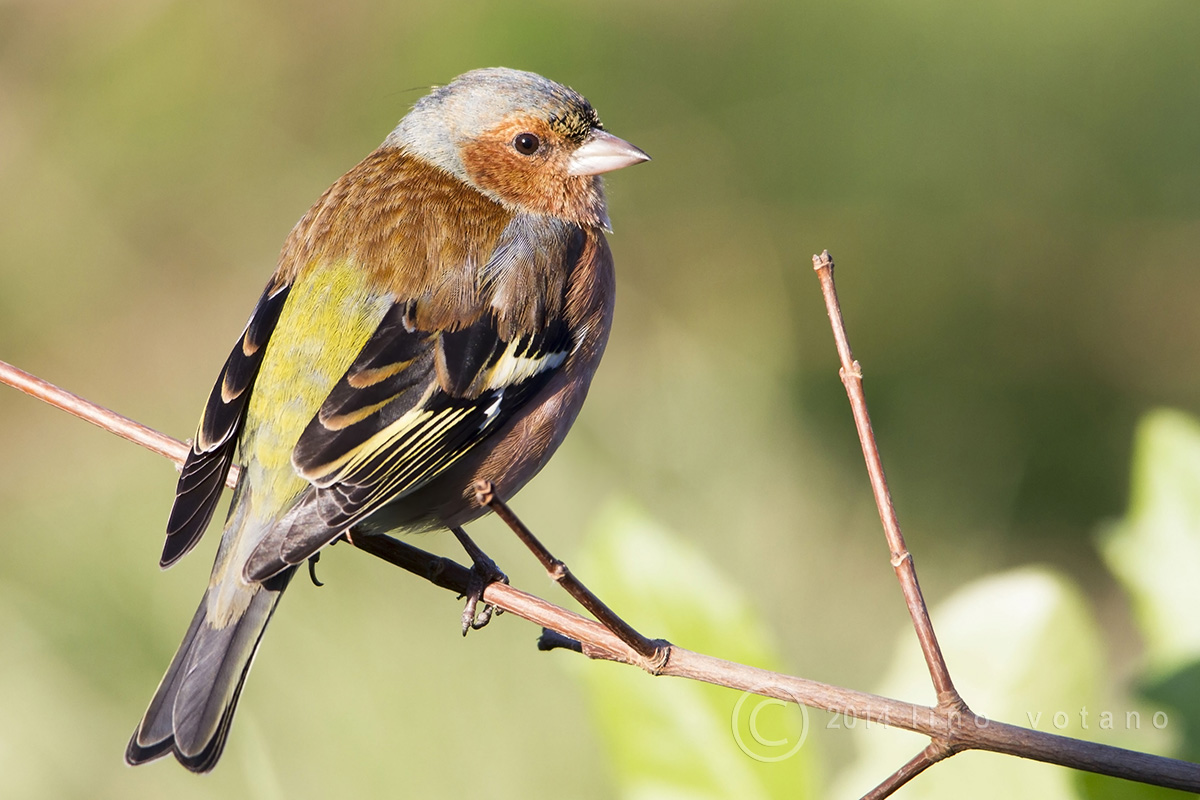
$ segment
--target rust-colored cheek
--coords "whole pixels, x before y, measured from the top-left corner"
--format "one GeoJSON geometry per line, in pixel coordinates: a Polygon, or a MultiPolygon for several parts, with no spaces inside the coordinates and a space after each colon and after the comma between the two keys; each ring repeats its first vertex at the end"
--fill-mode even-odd
{"type": "Polygon", "coordinates": [[[548,187],[536,167],[540,162],[511,152],[510,148],[479,143],[465,149],[462,154],[465,168],[472,182],[480,188],[494,193],[507,202],[525,207],[544,205],[548,187]]]}
{"type": "Polygon", "coordinates": [[[481,189],[492,192],[506,202],[533,213],[550,215],[587,225],[597,225],[599,218],[597,207],[599,200],[594,180],[587,176],[580,177],[568,176],[553,162],[519,155],[509,148],[488,143],[465,148],[463,154],[463,162],[471,181],[481,189]]]}

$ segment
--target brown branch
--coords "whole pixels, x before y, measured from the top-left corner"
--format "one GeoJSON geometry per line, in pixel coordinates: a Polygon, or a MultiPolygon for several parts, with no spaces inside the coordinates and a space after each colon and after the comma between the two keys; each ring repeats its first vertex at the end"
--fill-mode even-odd
{"type": "Polygon", "coordinates": [[[848,340],[833,278],[834,262],[827,249],[819,256],[813,256],[813,262],[821,287],[841,364],[839,373],[849,398],[878,510],[891,555],[891,562],[898,579],[937,694],[938,706],[962,712],[968,709],[954,686],[935,634],[917,578],[912,556],[905,543],[891,497],[878,448],[871,424],[863,389],[861,364],[854,359],[848,340]]]}
{"type": "Polygon", "coordinates": [[[931,766],[956,752],[944,740],[933,738],[929,745],[893,773],[881,783],[862,797],[862,800],[877,800],[888,797],[901,787],[931,766]]]}
{"type": "MultiPolygon", "coordinates": [[[[839,375],[848,396],[877,508],[890,552],[890,562],[895,572],[935,689],[939,712],[958,715],[972,713],[954,686],[930,618],[916,574],[914,560],[904,541],[870,420],[863,388],[863,375],[860,363],[854,359],[849,343],[836,291],[833,259],[827,250],[812,259],[820,284],[841,365],[839,375]]],[[[928,747],[867,794],[863,799],[887,797],[929,766],[961,749],[941,746],[936,738],[928,747]]]]}
{"type": "Polygon", "coordinates": [[[602,624],[642,657],[642,663],[637,664],[652,674],[659,674],[670,655],[669,643],[649,639],[628,624],[593,593],[571,572],[565,563],[553,556],[550,552],[502,499],[497,496],[491,481],[481,481],[475,486],[479,504],[490,508],[518,537],[536,557],[552,580],[561,586],[602,624]]]}
{"type": "MultiPolygon", "coordinates": [[[[1007,754],[1171,788],[1200,792],[1200,765],[990,721],[965,710],[927,707],[734,663],[670,645],[669,658],[655,671],[661,675],[696,680],[924,734],[951,749],[978,749],[1007,754]]],[[[647,660],[606,627],[506,584],[493,582],[484,592],[484,601],[554,632],[558,640],[546,639],[546,646],[568,646],[594,658],[646,667],[647,660]]],[[[188,446],[87,401],[0,361],[0,380],[181,464],[188,446]]],[[[458,594],[467,589],[470,569],[385,535],[359,535],[354,537],[353,546],[458,594]]],[[[916,774],[924,767],[917,757],[898,772],[916,774]]]]}
{"type": "Polygon", "coordinates": [[[169,459],[178,466],[182,465],[187,453],[187,445],[133,420],[89,401],[5,362],[0,360],[0,381],[25,393],[169,459]]]}

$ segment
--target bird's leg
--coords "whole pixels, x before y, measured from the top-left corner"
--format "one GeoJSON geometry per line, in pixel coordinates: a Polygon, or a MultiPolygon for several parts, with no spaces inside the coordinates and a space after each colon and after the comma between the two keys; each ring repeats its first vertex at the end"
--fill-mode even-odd
{"type": "Polygon", "coordinates": [[[466,602],[462,615],[462,629],[464,637],[470,629],[479,629],[487,625],[494,613],[494,607],[484,602],[477,619],[476,611],[487,586],[494,582],[508,583],[508,578],[497,566],[494,561],[480,549],[461,527],[452,527],[451,530],[472,560],[472,566],[466,594],[466,602]]]}

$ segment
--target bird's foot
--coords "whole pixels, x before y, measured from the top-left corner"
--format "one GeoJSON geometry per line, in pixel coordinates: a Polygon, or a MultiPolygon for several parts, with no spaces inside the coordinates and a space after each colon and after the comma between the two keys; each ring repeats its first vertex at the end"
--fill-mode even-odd
{"type": "Polygon", "coordinates": [[[462,596],[467,599],[462,613],[462,630],[464,637],[472,629],[479,630],[491,621],[492,617],[500,614],[501,610],[483,601],[483,595],[487,587],[494,582],[509,583],[508,578],[497,566],[467,535],[461,528],[453,528],[453,532],[473,561],[466,593],[462,596]]]}
{"type": "Polygon", "coordinates": [[[476,561],[472,567],[468,584],[468,589],[465,595],[466,601],[462,614],[462,628],[464,637],[471,629],[477,630],[486,626],[494,616],[498,616],[503,611],[483,601],[483,593],[492,582],[509,583],[508,578],[491,559],[485,556],[486,561],[476,561]]]}

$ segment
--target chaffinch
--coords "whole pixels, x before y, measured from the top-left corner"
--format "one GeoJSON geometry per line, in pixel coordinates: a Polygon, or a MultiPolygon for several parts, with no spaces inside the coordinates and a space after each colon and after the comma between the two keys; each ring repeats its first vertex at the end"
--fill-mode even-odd
{"type": "Polygon", "coordinates": [[[237,450],[242,466],[207,591],[125,754],[134,765],[171,753],[192,772],[211,771],[222,751],[240,692],[260,638],[295,568],[349,529],[412,532],[444,527],[456,530],[485,513],[471,488],[479,478],[493,482],[499,495],[509,498],[539,471],[562,441],[580,409],[607,341],[615,297],[612,258],[604,236],[609,224],[600,174],[649,159],[641,150],[604,131],[593,107],[577,92],[532,73],[496,68],[468,72],[420,100],[378,148],[331,186],[290,232],[273,275],[217,379],[179,480],[160,563],[168,568],[196,545],[213,514],[237,450]]]}

